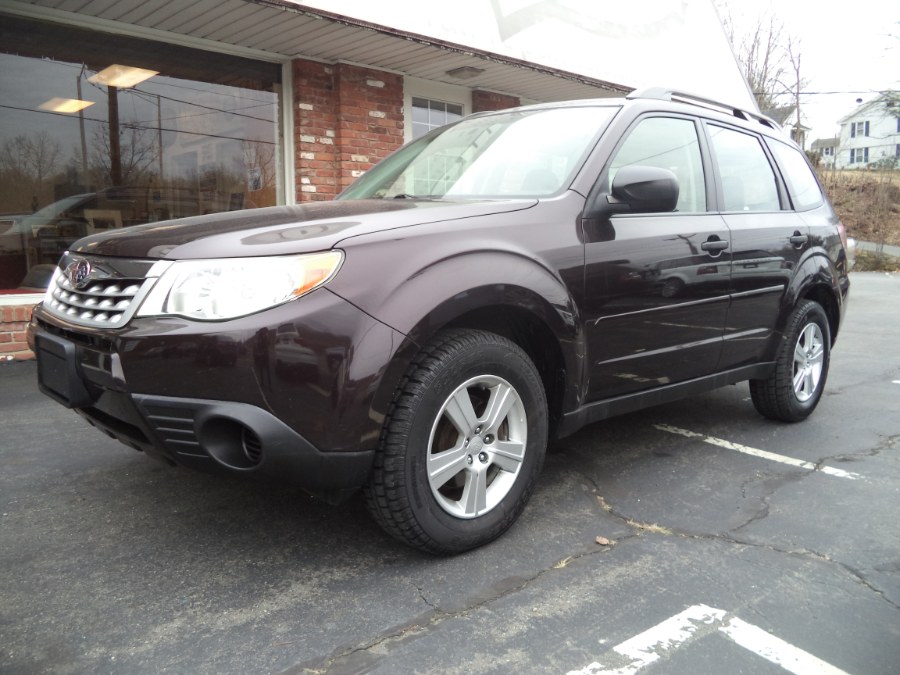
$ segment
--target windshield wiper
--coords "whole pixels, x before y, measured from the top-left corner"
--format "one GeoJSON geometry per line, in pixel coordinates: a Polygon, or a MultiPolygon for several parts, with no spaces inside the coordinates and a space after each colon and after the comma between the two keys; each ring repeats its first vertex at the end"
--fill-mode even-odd
{"type": "Polygon", "coordinates": [[[399,193],[392,196],[391,199],[404,199],[424,201],[438,201],[442,199],[442,196],[432,195],[416,195],[408,193],[399,193]]]}

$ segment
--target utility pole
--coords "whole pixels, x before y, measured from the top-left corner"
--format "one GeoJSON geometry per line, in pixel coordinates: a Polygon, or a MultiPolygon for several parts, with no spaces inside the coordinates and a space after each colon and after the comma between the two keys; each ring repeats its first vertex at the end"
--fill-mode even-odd
{"type": "Polygon", "coordinates": [[[801,54],[797,53],[795,68],[796,82],[795,106],[796,108],[796,126],[795,126],[797,138],[795,140],[800,145],[801,149],[805,151],[805,144],[801,135],[800,90],[801,92],[800,70],[801,58],[801,54]]]}
{"type": "Polygon", "coordinates": [[[118,102],[118,88],[108,84],[109,137],[110,157],[110,175],[112,186],[121,186],[123,181],[122,176],[119,121],[118,102]]]}
{"type": "MultiPolygon", "coordinates": [[[[78,110],[80,133],[82,173],[81,176],[81,185],[87,186],[88,169],[84,117],[83,108],[78,110]]],[[[81,71],[76,77],[77,96],[78,100],[82,100],[82,92],[81,81],[85,68],[83,64],[81,71]]]]}

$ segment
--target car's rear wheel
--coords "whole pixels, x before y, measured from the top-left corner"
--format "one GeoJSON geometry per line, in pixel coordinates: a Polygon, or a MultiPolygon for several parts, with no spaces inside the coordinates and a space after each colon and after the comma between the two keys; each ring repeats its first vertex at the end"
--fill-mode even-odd
{"type": "Polygon", "coordinates": [[[418,549],[434,553],[457,553],[485,544],[506,531],[520,514],[532,491],[543,462],[547,440],[547,406],[541,379],[531,359],[514,343],[493,333],[470,330],[453,330],[441,334],[421,351],[400,385],[386,421],[366,495],[368,506],[376,520],[393,536],[418,549]]]}
{"type": "Polygon", "coordinates": [[[822,307],[816,302],[806,300],[799,302],[789,319],[777,357],[774,371],[768,378],[750,381],[751,398],[758,412],[771,419],[789,422],[801,421],[812,413],[822,396],[829,368],[831,339],[828,319],[822,307]]]}

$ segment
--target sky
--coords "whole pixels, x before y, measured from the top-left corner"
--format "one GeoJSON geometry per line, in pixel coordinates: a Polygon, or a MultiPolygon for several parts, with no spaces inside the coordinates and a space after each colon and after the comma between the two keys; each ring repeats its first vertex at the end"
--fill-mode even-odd
{"type": "Polygon", "coordinates": [[[717,5],[727,7],[732,14],[737,32],[754,26],[761,15],[767,24],[770,14],[782,22],[786,33],[800,40],[801,78],[809,81],[801,92],[809,92],[801,98],[801,111],[805,124],[812,128],[808,140],[837,136],[839,129],[838,120],[857,108],[857,99],[870,100],[886,89],[900,90],[900,4],[886,0],[852,0],[848,2],[823,2],[819,0],[787,0],[752,2],[745,0],[718,0],[717,5]]]}
{"type": "Polygon", "coordinates": [[[454,0],[452,11],[421,12],[421,0],[393,0],[389,3],[374,3],[370,0],[290,0],[414,32],[638,88],[664,85],[743,107],[754,105],[741,78],[714,8],[727,8],[739,35],[773,16],[784,25],[784,33],[800,41],[801,78],[807,81],[800,104],[803,122],[812,129],[808,140],[833,137],[839,130],[838,120],[854,110],[858,98],[868,101],[885,89],[900,89],[900,4],[895,0],[692,0],[645,0],[617,3],[578,0],[454,0]]]}

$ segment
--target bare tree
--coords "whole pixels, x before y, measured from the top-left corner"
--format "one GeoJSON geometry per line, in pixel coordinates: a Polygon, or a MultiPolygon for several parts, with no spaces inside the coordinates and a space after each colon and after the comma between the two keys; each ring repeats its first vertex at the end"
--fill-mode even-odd
{"type": "Polygon", "coordinates": [[[250,176],[251,174],[257,178],[253,181],[248,181],[256,184],[249,189],[256,190],[274,186],[276,181],[274,156],[275,152],[275,147],[273,143],[254,139],[248,139],[241,142],[242,148],[242,156],[239,162],[239,170],[250,176]]]}
{"type": "Polygon", "coordinates": [[[0,175],[2,175],[3,192],[11,198],[3,201],[7,204],[16,204],[13,208],[23,209],[34,200],[42,204],[52,199],[52,192],[49,188],[48,179],[57,173],[62,152],[60,143],[54,139],[45,130],[33,134],[17,136],[0,144],[0,175]]]}
{"type": "Polygon", "coordinates": [[[801,65],[802,57],[800,40],[788,35],[787,43],[785,49],[790,67],[790,81],[785,83],[789,88],[795,109],[795,123],[791,136],[803,148],[805,147],[801,119],[801,92],[808,82],[801,75],[801,65]]]}
{"type": "MultiPolygon", "coordinates": [[[[121,164],[122,185],[134,185],[149,181],[150,177],[154,175],[158,159],[155,132],[149,128],[128,122],[122,122],[120,129],[119,157],[121,164]]],[[[111,159],[109,126],[104,124],[95,129],[92,145],[91,170],[94,174],[93,181],[97,184],[113,185],[111,159]]]]}
{"type": "Polygon", "coordinates": [[[20,135],[3,143],[0,147],[0,165],[3,169],[15,172],[38,183],[56,172],[61,153],[61,146],[56,140],[52,139],[46,131],[42,131],[29,135],[20,135]]]}
{"type": "Polygon", "coordinates": [[[767,17],[759,16],[749,29],[739,33],[726,2],[718,0],[716,4],[724,27],[744,76],[761,110],[768,111],[777,107],[786,96],[795,97],[799,90],[794,86],[799,79],[793,75],[799,72],[800,59],[799,42],[785,31],[784,24],[773,15],[767,17]]]}

